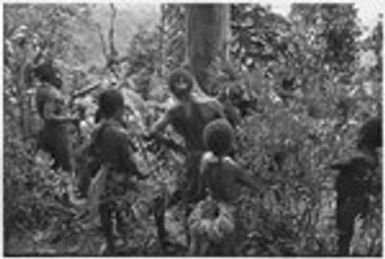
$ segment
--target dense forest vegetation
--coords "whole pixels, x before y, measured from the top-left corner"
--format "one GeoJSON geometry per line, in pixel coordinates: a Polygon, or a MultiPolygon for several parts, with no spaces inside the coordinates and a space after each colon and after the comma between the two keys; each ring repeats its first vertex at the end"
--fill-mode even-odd
{"type": "MultiPolygon", "coordinates": [[[[339,171],[332,170],[331,165],[345,161],[357,155],[356,143],[359,128],[370,118],[382,116],[382,54],[383,39],[382,16],[378,16],[378,24],[364,37],[358,21],[357,10],[353,4],[292,4],[288,18],[273,12],[270,7],[258,4],[230,4],[219,11],[219,28],[224,30],[210,36],[207,44],[214,54],[200,58],[199,35],[204,35],[204,23],[197,24],[192,21],[211,21],[208,14],[192,6],[169,4],[159,5],[160,13],[146,9],[145,5],[139,10],[147,15],[139,16],[120,5],[58,4],[6,4],[4,8],[4,65],[3,69],[4,117],[4,252],[9,255],[98,255],[103,241],[99,229],[92,224],[79,218],[79,208],[62,201],[69,178],[68,174],[51,170],[51,158],[43,152],[36,152],[36,138],[42,122],[36,109],[34,79],[29,78],[28,69],[38,40],[48,46],[55,65],[60,72],[70,112],[75,113],[83,109],[83,119],[79,126],[70,128],[77,173],[82,171],[82,149],[95,125],[93,118],[96,111],[96,97],[103,89],[118,88],[124,94],[129,133],[135,145],[135,156],[141,171],[151,176],[138,184],[138,192],[130,197],[122,255],[186,255],[186,242],[178,206],[167,212],[167,226],[176,244],[163,251],[157,241],[154,219],[151,214],[153,198],[160,192],[175,190],[176,175],[183,171],[183,155],[164,146],[145,140],[142,135],[171,104],[166,77],[176,68],[190,69],[196,78],[195,94],[216,96],[235,117],[235,159],[256,178],[264,183],[259,195],[244,189],[239,199],[240,219],[247,230],[238,248],[240,256],[328,256],[337,254],[336,203],[336,179],[339,171]]],[[[381,190],[370,194],[364,216],[353,217],[355,228],[350,247],[352,255],[382,255],[382,203],[381,190]]],[[[382,169],[379,165],[373,181],[382,182],[382,169]]],[[[169,137],[180,142],[175,133],[166,131],[169,137]]]]}

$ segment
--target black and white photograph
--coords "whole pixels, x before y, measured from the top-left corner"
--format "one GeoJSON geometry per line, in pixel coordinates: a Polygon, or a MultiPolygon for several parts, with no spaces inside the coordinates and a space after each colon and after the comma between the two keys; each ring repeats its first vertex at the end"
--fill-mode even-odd
{"type": "Polygon", "coordinates": [[[160,1],[38,2],[2,2],[3,56],[2,80],[3,108],[3,256],[91,256],[162,257],[169,256],[318,257],[383,256],[382,140],[383,78],[383,14],[385,3],[378,1],[325,2],[265,1],[245,2],[164,2],[160,1]]]}

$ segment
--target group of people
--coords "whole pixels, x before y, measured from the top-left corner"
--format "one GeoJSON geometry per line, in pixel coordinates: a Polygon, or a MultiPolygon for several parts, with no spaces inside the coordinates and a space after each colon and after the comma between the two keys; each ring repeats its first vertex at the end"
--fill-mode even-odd
{"type": "MultiPolygon", "coordinates": [[[[170,205],[181,199],[185,209],[185,219],[197,214],[194,208],[198,210],[209,202],[208,197],[212,197],[216,201],[227,205],[225,212],[233,211],[231,207],[238,196],[237,189],[237,183],[259,190],[256,180],[243,171],[241,167],[228,155],[232,153],[234,134],[232,126],[226,117],[222,104],[212,98],[198,98],[192,94],[193,78],[189,72],[182,70],[176,70],[169,76],[168,84],[171,92],[177,100],[176,104],[167,111],[150,129],[149,136],[158,139],[162,139],[161,132],[170,124],[178,134],[183,137],[185,143],[186,171],[180,178],[178,191],[173,194],[169,200],[170,205]]],[[[186,230],[196,235],[188,235],[191,246],[189,252],[192,256],[200,251],[199,241],[206,240],[212,231],[203,229],[195,223],[195,231],[186,230]]],[[[156,223],[160,240],[165,240],[166,232],[164,228],[164,210],[156,212],[156,223]]],[[[228,244],[219,248],[217,252],[222,252],[227,256],[230,248],[228,244]]],[[[212,218],[213,228],[216,223],[220,225],[219,220],[214,224],[214,220],[222,215],[212,218]]],[[[185,224],[188,228],[194,221],[192,217],[190,221],[185,224]]],[[[198,218],[207,212],[202,210],[198,218]]],[[[208,238],[210,242],[219,241],[208,238]]],[[[165,209],[166,206],[156,206],[165,209]]],[[[164,205],[164,200],[159,202],[164,205]]]]}
{"type": "MultiPolygon", "coordinates": [[[[188,255],[206,255],[210,253],[217,255],[231,255],[235,253],[239,225],[235,202],[239,194],[238,183],[260,192],[263,186],[253,177],[244,171],[232,157],[234,137],[233,127],[226,115],[223,105],[215,99],[207,97],[197,97],[192,92],[194,81],[193,76],[187,71],[178,68],[169,75],[168,82],[169,89],[176,101],[154,125],[143,136],[145,140],[164,141],[163,131],[170,125],[184,140],[184,146],[177,149],[185,155],[185,172],[178,174],[178,188],[170,197],[160,196],[154,200],[154,217],[158,235],[162,248],[167,245],[168,237],[165,225],[165,209],[178,203],[183,205],[187,238],[189,246],[188,255]]],[[[130,188],[133,176],[142,181],[149,175],[139,171],[134,156],[135,149],[127,131],[127,124],[124,120],[124,98],[120,90],[108,89],[99,94],[95,121],[97,125],[82,154],[87,157],[83,172],[77,172],[78,186],[76,191],[77,199],[86,199],[94,201],[98,209],[106,242],[105,254],[114,254],[116,250],[114,224],[119,224],[119,214],[121,209],[115,200],[126,195],[130,188]]],[[[31,71],[39,82],[36,93],[36,104],[38,113],[44,124],[38,135],[38,148],[46,151],[52,155],[54,162],[53,167],[71,173],[75,171],[75,161],[72,153],[67,125],[72,124],[77,125],[81,120],[80,116],[67,115],[64,96],[61,92],[63,83],[49,58],[37,56],[31,71]]],[[[341,174],[337,180],[337,193],[340,188],[337,200],[337,227],[339,231],[339,244],[340,254],[347,255],[352,233],[352,224],[345,224],[343,208],[346,203],[346,196],[357,196],[355,190],[347,194],[345,189],[356,184],[349,176],[348,165],[335,165],[331,168],[340,170],[341,174]]],[[[374,156],[374,150],[382,145],[381,119],[375,119],[362,128],[358,147],[365,155],[364,162],[353,160],[348,163],[363,165],[374,156]]],[[[368,167],[372,168],[376,163],[368,161],[368,167]]]]}
{"type": "MultiPolygon", "coordinates": [[[[256,180],[248,175],[229,155],[233,147],[234,134],[232,126],[227,120],[222,104],[211,98],[199,98],[192,93],[194,82],[192,75],[186,71],[179,69],[170,74],[168,81],[169,88],[177,102],[143,135],[144,139],[162,142],[165,138],[162,133],[170,124],[184,140],[185,144],[182,151],[185,156],[185,171],[178,176],[178,190],[168,199],[162,195],[154,200],[154,215],[159,239],[162,247],[166,247],[168,240],[165,225],[165,213],[167,208],[180,202],[185,210],[185,225],[190,246],[189,254],[196,255],[209,252],[207,248],[202,250],[202,240],[218,245],[226,232],[227,236],[236,229],[233,214],[237,212],[233,205],[237,195],[237,183],[259,190],[256,180]],[[207,216],[213,229],[202,228],[201,220],[207,216]],[[213,210],[213,214],[207,215],[207,210],[213,210]]],[[[119,224],[119,207],[115,200],[123,196],[129,191],[130,182],[134,176],[139,180],[144,179],[148,176],[140,172],[135,162],[133,145],[127,132],[127,125],[124,119],[124,98],[120,90],[111,89],[102,91],[98,98],[98,109],[96,113],[97,126],[82,154],[88,157],[84,172],[77,172],[78,178],[77,198],[96,199],[88,195],[98,196],[98,205],[102,228],[106,239],[105,254],[113,254],[116,250],[114,231],[114,223],[119,224]],[[99,191],[92,193],[90,189],[96,190],[94,185],[99,184],[99,191]]],[[[37,109],[45,124],[38,135],[38,147],[53,155],[54,169],[62,168],[65,172],[73,172],[75,167],[68,138],[67,125],[79,123],[80,117],[65,115],[63,97],[60,92],[61,84],[49,79],[40,77],[42,83],[37,90],[36,99],[37,109]]],[[[226,254],[231,253],[229,244],[218,249],[219,252],[226,248],[226,254]]],[[[34,70],[39,74],[39,69],[34,70]]]]}

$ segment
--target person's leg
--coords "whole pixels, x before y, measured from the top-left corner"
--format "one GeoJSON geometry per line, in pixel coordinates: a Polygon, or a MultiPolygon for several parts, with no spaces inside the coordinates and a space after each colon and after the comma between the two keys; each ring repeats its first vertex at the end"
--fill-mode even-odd
{"type": "Polygon", "coordinates": [[[70,145],[67,130],[63,127],[46,127],[44,131],[44,138],[46,147],[50,152],[54,160],[53,169],[58,169],[60,168],[69,173],[73,172],[72,150],[70,145]]]}
{"type": "Polygon", "coordinates": [[[35,151],[39,151],[40,150],[47,153],[53,158],[54,149],[52,143],[51,145],[50,129],[45,125],[44,125],[38,134],[37,144],[36,146],[37,150],[35,151]]]}
{"type": "Polygon", "coordinates": [[[74,170],[74,164],[71,147],[67,137],[64,133],[58,135],[58,140],[55,146],[55,155],[54,153],[55,162],[57,162],[58,166],[62,168],[65,172],[72,174],[74,170]]]}
{"type": "Polygon", "coordinates": [[[350,243],[352,239],[354,234],[355,224],[355,220],[357,216],[364,217],[367,212],[368,208],[368,201],[365,195],[359,196],[350,196],[342,202],[337,203],[337,222],[336,222],[338,234],[338,249],[339,255],[344,256],[348,256],[350,251],[350,243]]]}
{"type": "Polygon", "coordinates": [[[85,167],[84,170],[81,172],[79,172],[79,180],[78,184],[77,197],[80,198],[87,198],[88,188],[91,182],[91,176],[89,170],[88,171],[85,167]]]}
{"type": "Polygon", "coordinates": [[[161,193],[158,197],[155,198],[153,211],[156,225],[158,238],[160,243],[163,248],[168,244],[167,239],[167,231],[165,227],[165,217],[166,209],[174,206],[183,201],[184,193],[187,185],[186,184],[187,180],[185,179],[185,175],[181,176],[180,175],[178,180],[177,178],[177,190],[169,196],[169,194],[165,192],[161,193]]]}
{"type": "Polygon", "coordinates": [[[348,256],[349,254],[350,246],[350,242],[352,238],[354,229],[354,218],[353,220],[350,218],[342,219],[339,217],[337,218],[338,238],[338,255],[343,256],[348,256]]]}
{"type": "Polygon", "coordinates": [[[172,207],[176,205],[182,201],[183,192],[182,192],[179,187],[178,190],[173,193],[169,198],[166,193],[161,194],[157,197],[155,198],[154,203],[153,211],[157,230],[158,239],[163,249],[165,248],[168,243],[169,245],[168,235],[167,231],[165,227],[165,217],[166,209],[172,207]]]}
{"type": "Polygon", "coordinates": [[[36,145],[36,152],[40,151],[38,150],[46,151],[46,148],[44,134],[44,127],[42,127],[37,134],[36,145]]]}
{"type": "Polygon", "coordinates": [[[115,250],[114,244],[113,233],[112,211],[110,204],[103,202],[102,202],[99,207],[99,211],[102,225],[102,230],[106,240],[106,245],[107,245],[105,253],[108,255],[113,254],[115,250]]]}
{"type": "Polygon", "coordinates": [[[184,224],[186,236],[187,244],[190,244],[191,239],[189,226],[188,219],[190,215],[193,210],[194,205],[196,204],[205,197],[204,192],[201,187],[200,170],[199,172],[201,159],[203,153],[198,151],[195,152],[191,152],[187,157],[186,162],[186,167],[187,169],[184,181],[184,186],[182,194],[182,199],[184,214],[184,224]]]}
{"type": "Polygon", "coordinates": [[[89,158],[85,161],[85,165],[79,165],[78,167],[80,171],[78,173],[78,197],[83,198],[87,197],[88,189],[92,179],[96,174],[100,168],[100,163],[99,163],[94,159],[96,158],[89,158]]]}
{"type": "Polygon", "coordinates": [[[166,244],[167,232],[165,226],[165,218],[166,206],[167,206],[166,202],[166,198],[164,194],[161,194],[155,199],[154,204],[153,212],[154,214],[155,222],[157,230],[158,239],[162,247],[163,248],[164,248],[166,244]]]}

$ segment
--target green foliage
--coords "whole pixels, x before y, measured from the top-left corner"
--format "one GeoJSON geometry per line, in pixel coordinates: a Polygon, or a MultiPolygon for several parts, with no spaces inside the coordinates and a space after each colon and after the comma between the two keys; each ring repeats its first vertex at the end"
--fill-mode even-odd
{"type": "Polygon", "coordinates": [[[86,24],[87,18],[90,14],[87,5],[71,5],[35,4],[29,4],[19,5],[9,4],[4,6],[4,18],[5,30],[4,34],[6,38],[10,37],[17,28],[22,25],[26,25],[30,31],[37,34],[45,41],[47,45],[53,47],[52,51],[57,59],[66,59],[67,62],[82,61],[84,62],[84,57],[80,47],[74,40],[73,34],[74,30],[80,33],[84,32],[84,25],[86,24]]]}
{"type": "Polygon", "coordinates": [[[186,49],[186,32],[185,23],[186,11],[182,4],[164,4],[161,6],[162,18],[161,24],[163,33],[164,41],[164,46],[162,50],[164,53],[164,60],[166,61],[168,69],[172,70],[180,66],[184,62],[186,49]]]}
{"type": "MultiPolygon", "coordinates": [[[[249,117],[240,128],[238,135],[239,150],[238,159],[243,162],[244,166],[265,183],[264,189],[259,197],[245,196],[243,202],[244,221],[247,229],[253,229],[253,236],[245,241],[243,254],[252,255],[330,255],[335,253],[336,240],[334,228],[335,193],[334,189],[335,173],[326,168],[334,161],[347,158],[353,155],[355,135],[359,126],[362,122],[359,117],[362,107],[353,106],[350,117],[359,119],[359,124],[344,123],[342,131],[336,129],[340,119],[333,110],[335,106],[330,98],[321,98],[329,95],[318,91],[318,98],[312,101],[319,105],[322,100],[329,111],[320,118],[312,118],[306,111],[306,104],[295,104],[304,108],[286,107],[272,101],[265,89],[262,89],[259,95],[260,102],[263,107],[263,112],[249,117]]],[[[381,238],[380,234],[375,235],[376,229],[368,226],[362,230],[372,237],[362,253],[368,255],[369,247],[376,246],[374,250],[379,249],[378,243],[381,238]]],[[[371,212],[379,225],[381,220],[376,211],[381,209],[378,203],[371,212]]],[[[370,106],[372,101],[368,101],[363,106],[370,106]]]]}
{"type": "Polygon", "coordinates": [[[354,63],[357,51],[357,40],[361,33],[358,27],[357,20],[357,11],[353,4],[293,4],[290,15],[297,28],[301,28],[303,34],[310,43],[310,45],[321,53],[319,60],[330,66],[332,70],[341,71],[347,71],[354,63]]]}
{"type": "Polygon", "coordinates": [[[244,66],[251,70],[265,62],[271,60],[279,60],[283,57],[286,58],[290,53],[287,37],[290,31],[290,22],[282,16],[274,13],[269,8],[256,4],[233,4],[231,10],[231,18],[232,40],[231,52],[235,60],[239,58],[244,66]]]}
{"type": "Polygon", "coordinates": [[[50,223],[52,223],[52,217],[66,218],[64,216],[72,213],[60,203],[65,191],[68,176],[63,172],[55,172],[50,169],[51,160],[46,156],[41,156],[35,159],[32,155],[34,148],[34,143],[31,141],[23,142],[17,132],[11,128],[17,127],[13,121],[6,118],[7,127],[4,131],[4,188],[5,197],[4,202],[4,223],[6,227],[4,231],[6,236],[12,235],[12,231],[34,230],[43,229],[50,223]]]}
{"type": "MultiPolygon", "coordinates": [[[[374,51],[377,64],[369,73],[363,73],[355,63],[359,32],[355,24],[356,12],[352,5],[323,5],[295,4],[288,19],[272,12],[270,8],[252,4],[232,5],[232,25],[231,60],[226,62],[218,60],[213,66],[211,83],[218,92],[235,92],[238,99],[248,100],[251,108],[242,119],[236,130],[236,160],[264,185],[260,196],[243,190],[239,204],[243,235],[238,248],[243,256],[332,255],[336,252],[334,172],[326,168],[332,163],[355,155],[354,147],[358,127],[370,116],[379,113],[382,85],[379,79],[382,73],[382,23],[378,24],[363,46],[374,51]],[[278,91],[283,79],[295,75],[297,88],[289,97],[278,91]]],[[[90,5],[34,5],[5,5],[5,34],[7,39],[20,24],[28,24],[32,31],[44,36],[54,46],[53,55],[61,59],[67,72],[65,83],[79,90],[100,77],[102,87],[111,87],[110,82],[117,80],[116,85],[122,89],[127,107],[127,119],[131,138],[137,148],[136,156],[140,170],[151,176],[139,187],[141,195],[133,196],[132,213],[128,215],[126,254],[145,255],[159,255],[160,248],[155,245],[155,230],[150,213],[153,199],[158,194],[175,190],[177,177],[183,170],[183,156],[154,143],[144,142],[142,135],[167,108],[169,94],[165,83],[168,70],[181,65],[184,59],[184,8],[180,5],[162,5],[163,17],[159,29],[142,28],[132,36],[127,52],[128,61],[118,65],[125,73],[122,77],[114,80],[95,64],[92,74],[83,69],[70,73],[72,63],[84,64],[84,42],[79,42],[76,36],[89,26],[90,5]]],[[[19,122],[21,114],[17,107],[23,101],[14,90],[18,75],[6,68],[4,75],[4,220],[6,238],[20,235],[30,237],[42,232],[58,237],[65,235],[71,242],[52,253],[97,254],[101,243],[101,236],[98,230],[78,228],[80,223],[72,209],[61,202],[68,179],[64,173],[50,171],[48,158],[35,159],[34,142],[21,136],[19,122]],[[71,253],[75,242],[78,247],[71,253]]],[[[372,197],[370,212],[359,228],[353,242],[354,254],[369,255],[381,255],[382,245],[381,227],[382,219],[381,197],[372,197]]],[[[84,98],[87,117],[90,121],[95,110],[91,94],[84,98]]],[[[166,135],[180,141],[173,132],[167,130],[166,135]]],[[[85,126],[87,133],[94,127],[92,122],[85,126]]],[[[33,244],[39,246],[47,245],[48,240],[33,244]]],[[[177,229],[173,220],[171,228],[177,229]]]]}
{"type": "Polygon", "coordinates": [[[152,89],[154,89],[153,81],[156,77],[161,75],[163,71],[162,58],[162,52],[159,51],[162,36],[161,31],[157,28],[148,30],[148,29],[141,28],[138,32],[133,35],[127,55],[129,59],[125,76],[130,77],[134,80],[136,86],[135,89],[143,98],[147,100],[152,89]]]}
{"type": "Polygon", "coordinates": [[[376,64],[375,68],[374,68],[378,77],[378,81],[382,83],[382,77],[383,57],[383,25],[381,21],[379,21],[376,26],[373,30],[372,34],[369,39],[371,40],[372,48],[373,48],[376,55],[376,64]]]}
{"type": "MultiPolygon", "coordinates": [[[[258,70],[264,74],[270,74],[280,82],[283,78],[301,74],[304,79],[308,77],[316,71],[322,70],[325,74],[332,71],[350,73],[355,64],[358,48],[358,38],[361,33],[357,24],[357,13],[355,7],[349,4],[293,4],[289,19],[273,12],[269,7],[256,4],[233,4],[231,8],[231,34],[230,51],[232,61],[242,63],[242,70],[254,71],[258,70]]],[[[165,59],[179,61],[179,65],[184,59],[182,46],[185,39],[185,30],[182,24],[185,18],[182,5],[165,5],[162,14],[164,18],[163,26],[167,35],[165,43],[166,49],[165,59]],[[169,45],[174,52],[169,53],[169,45]]],[[[300,84],[306,85],[312,83],[305,79],[300,84]]]]}

